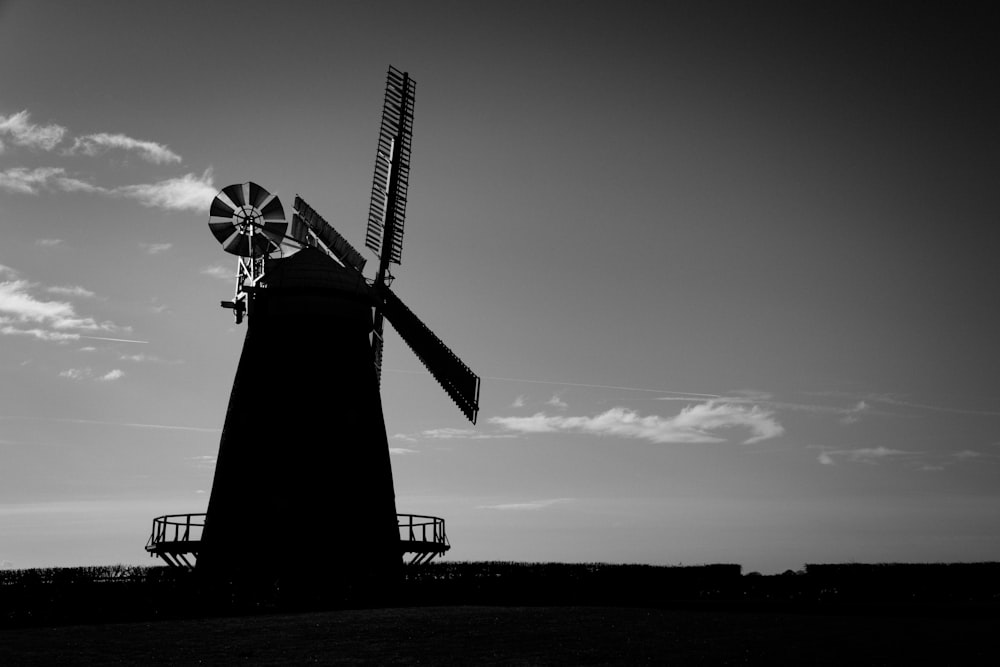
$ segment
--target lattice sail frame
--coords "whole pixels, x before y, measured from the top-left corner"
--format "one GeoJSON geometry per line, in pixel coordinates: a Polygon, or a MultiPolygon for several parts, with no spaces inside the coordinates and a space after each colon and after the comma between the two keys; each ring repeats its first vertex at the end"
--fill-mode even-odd
{"type": "Polygon", "coordinates": [[[413,118],[415,83],[407,74],[390,66],[387,75],[387,81],[372,188],[365,245],[385,262],[400,264],[412,145],[413,118]]]}
{"type": "Polygon", "coordinates": [[[343,265],[354,269],[361,273],[367,261],[341,234],[300,197],[296,195],[294,202],[294,213],[289,237],[305,245],[316,245],[317,241],[326,252],[334,257],[343,265]]]}
{"type": "Polygon", "coordinates": [[[478,412],[479,400],[480,378],[449,348],[388,288],[383,288],[382,293],[384,299],[383,308],[386,317],[403,339],[468,419],[475,424],[478,412]]]}

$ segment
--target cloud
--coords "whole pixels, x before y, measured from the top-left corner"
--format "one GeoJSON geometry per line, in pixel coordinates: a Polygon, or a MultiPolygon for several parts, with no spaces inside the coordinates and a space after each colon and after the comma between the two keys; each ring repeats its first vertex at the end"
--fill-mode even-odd
{"type": "Polygon", "coordinates": [[[525,397],[522,395],[518,395],[511,404],[510,408],[520,408],[525,406],[525,397]]]}
{"type": "Polygon", "coordinates": [[[471,440],[498,439],[513,439],[518,436],[511,434],[485,433],[472,429],[445,427],[446,428],[429,429],[416,434],[408,434],[398,433],[393,435],[392,438],[402,440],[409,442],[418,442],[421,440],[450,440],[454,439],[471,440]]]}
{"type": "Polygon", "coordinates": [[[172,210],[185,210],[207,212],[218,191],[213,184],[211,167],[200,176],[190,173],[180,177],[169,179],[155,183],[123,186],[110,190],[113,195],[134,199],[144,206],[172,210]]]}
{"type": "Polygon", "coordinates": [[[41,167],[30,170],[23,167],[14,167],[0,172],[0,189],[5,189],[17,193],[34,195],[49,187],[54,177],[64,173],[65,169],[52,167],[41,167]]]}
{"type": "Polygon", "coordinates": [[[555,407],[559,409],[564,409],[568,407],[568,404],[561,399],[558,394],[553,394],[553,396],[547,401],[547,405],[555,407]]]}
{"type": "Polygon", "coordinates": [[[24,280],[14,280],[0,283],[0,312],[12,314],[22,321],[49,321],[53,322],[76,321],[76,315],[71,304],[59,301],[39,301],[26,292],[31,284],[24,280]]]}
{"type": "Polygon", "coordinates": [[[824,465],[834,465],[838,459],[854,463],[875,463],[880,460],[893,457],[908,456],[913,454],[913,452],[888,448],[884,446],[879,447],[839,450],[825,450],[818,455],[818,461],[824,465]]]}
{"type": "Polygon", "coordinates": [[[136,354],[119,354],[119,360],[140,363],[178,364],[182,362],[178,361],[169,361],[156,356],[142,353],[136,354]]]}
{"type": "Polygon", "coordinates": [[[866,401],[862,400],[857,402],[855,406],[849,409],[844,411],[844,415],[841,419],[841,422],[845,424],[852,424],[859,421],[861,413],[868,411],[870,407],[866,401]]]}
{"type": "MultiPolygon", "coordinates": [[[[1000,416],[1000,411],[936,405],[911,401],[897,395],[884,393],[883,394],[871,393],[861,395],[842,392],[810,392],[815,395],[841,397],[846,397],[865,402],[909,409],[958,414],[985,416],[1000,416]]],[[[881,414],[899,414],[898,412],[881,414]]]]}
{"type": "Polygon", "coordinates": [[[159,254],[172,248],[173,244],[171,243],[143,243],[141,242],[137,245],[147,253],[151,255],[159,254]]]}
{"type": "Polygon", "coordinates": [[[235,277],[235,273],[232,266],[224,266],[220,264],[210,266],[206,267],[200,271],[201,274],[226,281],[232,281],[235,277]]]}
{"type": "Polygon", "coordinates": [[[572,502],[571,498],[559,498],[555,499],[550,499],[540,500],[518,503],[511,503],[491,505],[483,505],[477,506],[477,509],[484,509],[506,511],[534,511],[550,507],[556,505],[572,502]]]}
{"type": "Polygon", "coordinates": [[[30,113],[26,110],[5,117],[0,115],[0,152],[5,151],[4,139],[8,139],[16,145],[49,151],[61,142],[67,131],[65,127],[56,124],[44,125],[38,125],[30,122],[30,113]]]}
{"type": "Polygon", "coordinates": [[[59,377],[66,378],[72,380],[80,380],[92,378],[98,382],[109,382],[117,380],[124,377],[125,373],[119,369],[114,369],[102,375],[95,376],[94,371],[88,367],[86,368],[71,368],[59,373],[59,377]]]}
{"type": "Polygon", "coordinates": [[[79,192],[101,194],[113,194],[113,191],[76,178],[63,175],[58,175],[54,180],[55,188],[62,191],[73,193],[79,192]]]}
{"type": "Polygon", "coordinates": [[[472,429],[456,428],[447,427],[443,428],[424,430],[421,434],[424,438],[435,439],[458,439],[471,438],[478,435],[477,431],[472,429]]]}
{"type": "MultiPolygon", "coordinates": [[[[107,194],[113,194],[113,191],[66,175],[65,169],[61,167],[40,167],[30,170],[23,167],[12,167],[0,173],[0,188],[17,193],[35,195],[44,190],[48,191],[85,192],[107,194]]],[[[62,241],[55,239],[37,241],[41,245],[55,245],[62,241]]]]}
{"type": "Polygon", "coordinates": [[[984,456],[982,453],[972,450],[963,450],[958,452],[954,455],[956,459],[964,461],[967,460],[980,458],[984,456]]]}
{"type": "Polygon", "coordinates": [[[61,332],[54,332],[37,328],[27,329],[21,329],[8,325],[0,327],[0,334],[7,335],[24,335],[34,337],[40,340],[58,342],[63,342],[71,340],[79,340],[82,336],[76,334],[61,332]]]}
{"type": "Polygon", "coordinates": [[[174,210],[207,211],[217,191],[213,183],[211,168],[205,170],[201,176],[191,173],[178,177],[152,183],[127,185],[110,188],[97,185],[66,175],[65,169],[58,167],[42,167],[29,170],[23,167],[14,167],[0,173],[0,188],[18,193],[36,195],[43,191],[84,192],[119,198],[132,199],[147,207],[174,210]]]}
{"type": "Polygon", "coordinates": [[[35,243],[40,246],[47,247],[53,247],[59,245],[63,243],[63,239],[57,239],[39,238],[41,239],[36,239],[35,243]]]}
{"type": "Polygon", "coordinates": [[[390,455],[396,455],[398,456],[403,455],[407,455],[419,453],[418,450],[407,448],[400,448],[398,447],[394,448],[390,447],[389,450],[390,455]]]}
{"type": "Polygon", "coordinates": [[[196,468],[208,470],[209,469],[214,469],[217,462],[217,455],[202,455],[198,456],[188,457],[188,460],[193,461],[196,468]]]}
{"type": "Polygon", "coordinates": [[[81,286],[49,286],[45,291],[49,293],[67,296],[90,298],[96,298],[97,295],[92,291],[86,289],[81,286]]]}
{"type": "Polygon", "coordinates": [[[66,301],[46,300],[35,297],[29,291],[35,286],[24,279],[17,279],[0,282],[0,322],[4,325],[0,330],[0,334],[9,335],[25,335],[48,341],[63,341],[80,339],[80,334],[71,330],[94,332],[104,331],[109,332],[123,330],[112,322],[97,322],[93,317],[82,317],[77,314],[72,304],[66,301]]]}
{"type": "MultiPolygon", "coordinates": [[[[862,414],[886,416],[890,413],[873,410],[869,402],[859,400],[849,407],[811,403],[805,403],[776,400],[771,393],[754,390],[739,390],[717,397],[713,402],[743,405],[755,405],[774,411],[790,411],[820,414],[836,415],[840,417],[839,422],[846,424],[851,424],[859,422],[862,414]]],[[[667,396],[656,398],[660,401],[689,402],[691,398],[683,397],[667,396]]]]}
{"type": "Polygon", "coordinates": [[[709,401],[704,403],[686,407],[673,417],[662,417],[657,415],[641,416],[636,412],[622,407],[616,407],[592,417],[549,416],[541,412],[529,417],[493,417],[488,421],[507,429],[524,433],[570,432],[646,440],[656,443],[671,443],[722,442],[726,439],[715,434],[717,430],[735,428],[749,429],[751,436],[743,442],[749,444],[782,435],[785,429],[775,420],[772,412],[760,408],[709,401]]]}
{"type": "Polygon", "coordinates": [[[97,156],[111,149],[116,149],[136,152],[141,158],[155,164],[163,164],[175,162],[181,162],[181,156],[175,153],[166,146],[155,142],[135,139],[122,134],[98,133],[78,137],[74,140],[74,144],[68,153],[80,153],[90,156],[97,156]]]}

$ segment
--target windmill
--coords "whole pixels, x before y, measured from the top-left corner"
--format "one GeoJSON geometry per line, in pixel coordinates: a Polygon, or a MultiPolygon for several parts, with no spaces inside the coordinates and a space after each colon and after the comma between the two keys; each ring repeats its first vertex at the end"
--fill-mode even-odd
{"type": "MultiPolygon", "coordinates": [[[[387,319],[469,420],[476,423],[480,380],[391,290],[393,264],[400,264],[411,155],[414,83],[407,73],[389,67],[367,224],[366,245],[380,260],[374,278],[364,277],[365,258],[299,196],[295,198],[290,225],[279,198],[253,182],[226,186],[211,203],[209,228],[225,251],[238,256],[236,293],[221,305],[233,310],[237,324],[247,318],[249,323],[228,406],[204,529],[196,548],[197,570],[228,576],[237,571],[272,577],[290,585],[314,586],[318,575],[359,586],[389,583],[400,573],[403,551],[412,551],[419,562],[448,548],[442,521],[433,517],[410,518],[409,537],[400,535],[379,387],[384,323],[387,319]],[[422,536],[413,533],[425,518],[422,536]]],[[[156,522],[147,549],[161,556],[170,536],[158,538],[156,522]]]]}

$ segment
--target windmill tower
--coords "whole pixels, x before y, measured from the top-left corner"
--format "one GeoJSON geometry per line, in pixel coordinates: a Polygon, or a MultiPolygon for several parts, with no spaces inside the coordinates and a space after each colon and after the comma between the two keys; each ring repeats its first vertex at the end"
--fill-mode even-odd
{"type": "Polygon", "coordinates": [[[382,587],[399,576],[402,564],[392,475],[379,390],[384,320],[388,320],[473,424],[478,412],[479,378],[391,292],[391,265],[400,263],[411,149],[414,85],[408,74],[389,67],[365,243],[380,260],[373,280],[362,275],[366,261],[341,235],[302,199],[296,196],[290,227],[280,200],[253,182],[226,186],[211,204],[209,229],[226,251],[239,256],[236,295],[222,305],[234,310],[237,323],[248,318],[248,329],[227,409],[209,504],[197,556],[197,569],[211,575],[268,577],[293,587],[349,584],[353,587],[382,587]]]}

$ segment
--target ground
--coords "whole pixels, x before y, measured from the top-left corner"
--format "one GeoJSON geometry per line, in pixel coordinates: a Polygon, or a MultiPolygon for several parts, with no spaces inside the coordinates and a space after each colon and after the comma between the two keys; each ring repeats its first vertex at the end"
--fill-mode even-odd
{"type": "Polygon", "coordinates": [[[993,664],[995,619],[989,616],[955,617],[929,616],[892,617],[852,613],[840,615],[662,609],[578,607],[417,607],[95,625],[0,630],[0,665],[101,664],[274,664],[493,664],[514,665],[761,664],[832,665],[993,664]]]}

